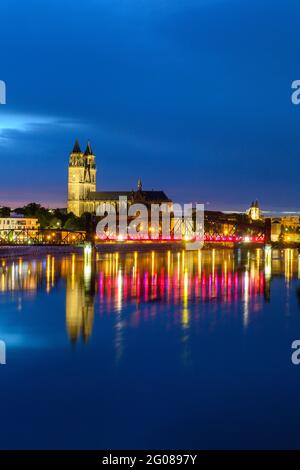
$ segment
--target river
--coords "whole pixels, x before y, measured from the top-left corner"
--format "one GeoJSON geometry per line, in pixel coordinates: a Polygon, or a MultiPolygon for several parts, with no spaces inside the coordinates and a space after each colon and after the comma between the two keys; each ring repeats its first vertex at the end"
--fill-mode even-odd
{"type": "Polygon", "coordinates": [[[0,259],[0,338],[6,345],[6,365],[0,365],[0,389],[1,411],[0,449],[55,449],[203,449],[300,448],[299,408],[300,368],[291,363],[291,343],[300,337],[299,279],[300,275],[298,253],[292,249],[267,251],[259,249],[219,249],[194,252],[163,252],[98,254],[96,261],[78,254],[0,259]]]}

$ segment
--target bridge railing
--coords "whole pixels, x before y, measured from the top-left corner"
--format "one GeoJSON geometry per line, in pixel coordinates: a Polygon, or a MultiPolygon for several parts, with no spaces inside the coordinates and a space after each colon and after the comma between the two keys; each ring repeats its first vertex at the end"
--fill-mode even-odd
{"type": "Polygon", "coordinates": [[[53,245],[75,245],[83,243],[86,239],[86,232],[82,231],[77,231],[58,229],[18,229],[0,229],[0,245],[46,245],[44,244],[53,245]]]}

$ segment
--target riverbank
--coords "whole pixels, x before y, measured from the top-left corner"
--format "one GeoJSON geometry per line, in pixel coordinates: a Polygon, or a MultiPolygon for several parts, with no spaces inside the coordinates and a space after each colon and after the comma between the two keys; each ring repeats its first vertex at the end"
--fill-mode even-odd
{"type": "Polygon", "coordinates": [[[83,253],[83,246],[65,246],[31,245],[29,246],[17,245],[14,246],[0,246],[0,258],[15,258],[27,256],[42,256],[50,254],[56,255],[60,254],[83,253]]]}
{"type": "MultiPolygon", "coordinates": [[[[83,254],[84,245],[63,245],[59,246],[55,245],[11,245],[9,246],[0,246],[0,258],[14,258],[28,256],[60,255],[76,253],[77,254],[83,254]]],[[[117,242],[107,242],[95,244],[97,253],[111,253],[120,252],[118,253],[157,251],[179,251],[186,249],[186,243],[180,241],[178,242],[129,242],[125,243],[117,242]]],[[[264,248],[264,244],[243,244],[243,245],[231,243],[205,243],[203,249],[223,249],[244,248],[242,249],[264,248]]],[[[290,248],[299,249],[300,245],[295,243],[287,244],[272,243],[271,246],[275,249],[279,249],[290,248]]]]}
{"type": "MultiPolygon", "coordinates": [[[[66,245],[59,246],[51,245],[15,245],[13,246],[0,246],[0,258],[15,258],[27,256],[59,255],[70,254],[74,253],[83,254],[84,246],[66,245]]],[[[185,249],[185,243],[180,242],[166,243],[122,243],[104,243],[98,244],[95,246],[97,253],[113,253],[117,252],[121,253],[125,253],[137,251],[141,252],[154,251],[167,251],[165,250],[176,251],[185,249]]]]}

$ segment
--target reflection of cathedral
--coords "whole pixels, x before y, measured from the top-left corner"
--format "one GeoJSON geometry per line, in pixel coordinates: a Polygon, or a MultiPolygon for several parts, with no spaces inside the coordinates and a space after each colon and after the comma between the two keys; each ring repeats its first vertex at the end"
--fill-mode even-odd
{"type": "Polygon", "coordinates": [[[72,275],[67,277],[66,296],[66,321],[68,334],[72,343],[76,343],[81,335],[85,343],[88,341],[91,335],[92,331],[94,315],[94,297],[93,280],[90,276],[92,271],[84,269],[84,277],[77,274],[72,270],[72,275]]]}
{"type": "Polygon", "coordinates": [[[119,198],[119,196],[126,196],[128,200],[129,205],[133,203],[143,203],[147,205],[154,204],[168,203],[170,200],[163,191],[144,191],[142,187],[142,183],[139,179],[137,191],[108,191],[96,192],[96,166],[95,157],[89,142],[84,153],[81,150],[77,140],[70,155],[69,163],[68,184],[68,212],[72,212],[77,216],[81,216],[84,212],[88,212],[92,213],[96,212],[98,206],[103,203],[109,203],[117,206],[119,198]]]}

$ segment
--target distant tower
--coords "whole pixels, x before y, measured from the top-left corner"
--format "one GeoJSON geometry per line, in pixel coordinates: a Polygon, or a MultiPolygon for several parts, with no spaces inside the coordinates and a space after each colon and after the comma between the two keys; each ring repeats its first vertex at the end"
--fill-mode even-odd
{"type": "Polygon", "coordinates": [[[254,202],[252,202],[250,207],[247,211],[247,215],[249,216],[251,220],[257,220],[261,219],[261,211],[259,207],[258,201],[257,200],[254,202]]]}
{"type": "Polygon", "coordinates": [[[137,187],[138,191],[142,191],[142,182],[140,177],[138,180],[138,182],[137,187]]]}
{"type": "Polygon", "coordinates": [[[89,194],[96,191],[96,167],[95,158],[89,141],[85,153],[82,153],[77,139],[70,155],[69,163],[68,182],[68,212],[72,212],[78,217],[87,211],[93,210],[89,201],[89,194]]]}

